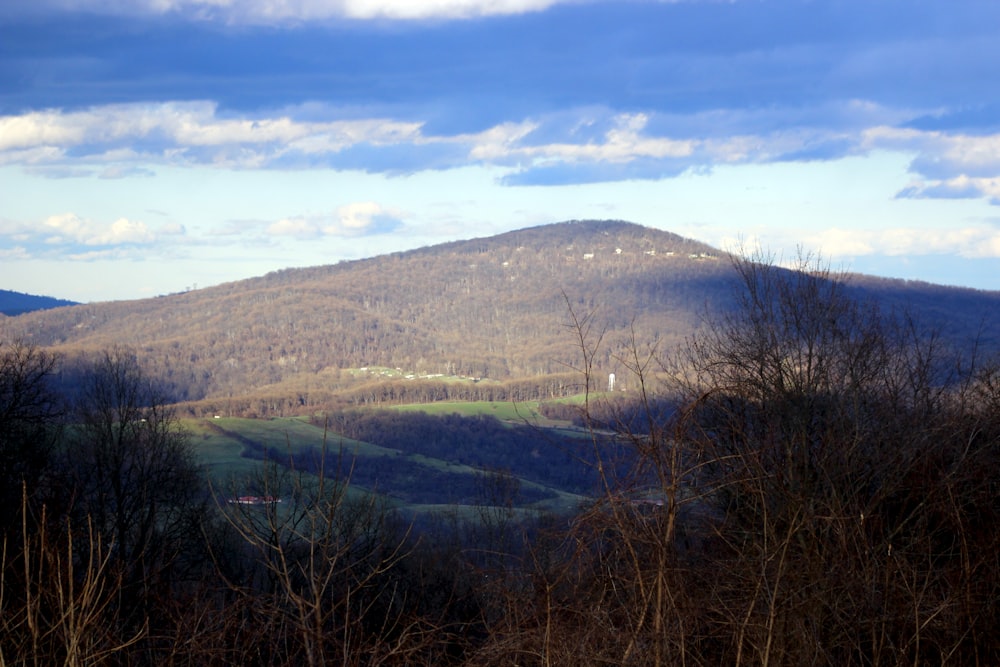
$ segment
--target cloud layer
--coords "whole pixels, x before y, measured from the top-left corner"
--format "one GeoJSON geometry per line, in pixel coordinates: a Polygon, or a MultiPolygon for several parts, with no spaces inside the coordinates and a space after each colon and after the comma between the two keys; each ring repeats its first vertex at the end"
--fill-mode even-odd
{"type": "MultiPolygon", "coordinates": [[[[418,228],[460,229],[459,208],[496,230],[520,222],[491,219],[490,201],[517,199],[520,220],[532,221],[617,211],[632,184],[674,184],[735,169],[797,167],[796,174],[811,174],[812,165],[896,155],[907,167],[877,178],[878,193],[842,192],[841,222],[802,207],[791,192],[845,187],[833,182],[769,183],[772,200],[753,210],[739,207],[745,194],[738,180],[687,205],[683,220],[694,230],[707,212],[738,227],[752,213],[789,227],[786,235],[847,256],[1000,257],[992,205],[1000,204],[1000,47],[1000,2],[979,0],[950,3],[903,0],[633,0],[14,0],[0,5],[0,167],[32,187],[35,201],[0,182],[0,246],[7,258],[147,256],[173,248],[204,248],[220,238],[274,251],[330,244],[360,248],[365,239],[416,238],[418,228]],[[196,205],[154,204],[169,213],[155,219],[146,213],[157,187],[201,188],[180,174],[218,174],[219,190],[205,191],[196,205]],[[408,180],[432,174],[464,179],[471,170],[490,177],[474,191],[446,186],[432,195],[407,188],[408,180]],[[860,230],[849,220],[872,202],[895,204],[884,211],[920,211],[920,222],[887,218],[860,230]],[[283,183],[285,191],[249,210],[238,187],[261,187],[260,173],[283,183]],[[604,198],[586,210],[571,197],[564,212],[551,213],[546,193],[573,189],[604,198]],[[306,201],[294,182],[275,175],[329,174],[330,188],[306,201]],[[381,189],[357,191],[358,173],[390,184],[381,189]],[[822,229],[803,228],[799,214],[826,220],[822,229]]],[[[647,187],[646,211],[672,206],[647,187]]],[[[733,230],[705,235],[713,243],[733,230]]]]}
{"type": "Polygon", "coordinates": [[[17,165],[56,177],[97,175],[106,178],[150,175],[152,165],[209,165],[226,169],[304,169],[317,167],[385,173],[411,173],[424,170],[457,168],[475,164],[509,168],[504,183],[543,185],[635,179],[656,179],[690,170],[735,164],[827,160],[879,151],[911,153],[913,182],[894,194],[903,198],[981,198],[1000,203],[1000,133],[974,134],[876,124],[893,116],[890,110],[854,101],[837,111],[842,124],[793,125],[764,133],[754,132],[758,120],[742,112],[715,111],[678,118],[668,113],[617,113],[610,109],[573,109],[496,125],[477,133],[437,134],[429,132],[425,124],[388,118],[345,118],[337,109],[313,106],[273,115],[222,115],[212,102],[114,105],[69,111],[45,110],[0,117],[0,164],[17,165]]]}

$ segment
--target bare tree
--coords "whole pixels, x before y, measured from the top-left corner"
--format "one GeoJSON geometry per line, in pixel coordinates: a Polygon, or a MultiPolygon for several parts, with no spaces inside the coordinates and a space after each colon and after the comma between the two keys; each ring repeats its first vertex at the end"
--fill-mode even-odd
{"type": "MultiPolygon", "coordinates": [[[[20,340],[0,341],[0,501],[3,507],[16,508],[21,506],[22,488],[33,498],[42,491],[40,487],[44,474],[50,469],[52,452],[59,432],[59,420],[62,410],[57,396],[50,384],[57,360],[55,356],[20,340]]],[[[6,511],[0,521],[0,532],[18,523],[18,513],[6,511]]]]}
{"type": "Polygon", "coordinates": [[[417,601],[406,599],[413,587],[398,579],[396,569],[410,552],[409,530],[399,525],[380,497],[349,488],[349,472],[328,478],[324,451],[314,473],[300,471],[268,464],[253,484],[260,496],[240,502],[220,497],[220,506],[230,524],[241,537],[253,562],[259,567],[258,577],[230,582],[232,588],[275,626],[266,640],[272,661],[310,665],[382,665],[433,664],[433,646],[441,640],[442,631],[429,619],[412,613],[417,601]]]}
{"type": "MultiPolygon", "coordinates": [[[[537,557],[533,592],[511,591],[509,608],[516,623],[498,627],[479,655],[481,664],[802,665],[993,664],[1000,656],[995,630],[1000,619],[1000,538],[990,528],[1000,517],[995,498],[1000,440],[996,371],[970,353],[963,355],[903,313],[885,312],[858,297],[848,280],[807,257],[793,270],[779,268],[766,256],[734,258],[739,285],[737,310],[712,317],[698,335],[669,355],[634,343],[617,360],[634,389],[618,420],[599,394],[589,394],[584,408],[603,485],[596,503],[576,517],[550,561],[537,557]],[[624,447],[629,467],[618,458],[624,447]]],[[[588,387],[595,371],[587,318],[573,315],[588,387]]]]}
{"type": "MultiPolygon", "coordinates": [[[[984,492],[992,482],[974,473],[996,456],[997,436],[986,436],[984,416],[967,411],[972,362],[956,355],[932,332],[926,332],[904,314],[886,313],[856,298],[845,279],[806,258],[793,270],[780,269],[763,257],[738,258],[733,262],[742,283],[740,309],[716,323],[686,348],[674,369],[683,406],[675,421],[675,442],[705,460],[708,474],[699,478],[701,492],[710,492],[719,521],[715,530],[717,576],[707,580],[713,589],[715,622],[729,640],[724,654],[737,664],[891,664],[996,660],[995,647],[984,646],[985,620],[996,615],[968,594],[973,569],[995,581],[996,571],[973,552],[970,526],[996,511],[984,492]]],[[[995,538],[980,546],[995,550],[995,538]]]]}
{"type": "Polygon", "coordinates": [[[169,586],[184,549],[202,536],[197,526],[206,505],[206,496],[187,436],[154,382],[143,374],[133,350],[118,346],[100,354],[91,367],[76,407],[74,425],[65,448],[67,469],[76,495],[74,513],[90,522],[113,556],[113,565],[121,571],[120,601],[123,606],[123,616],[141,624],[158,589],[169,586]]]}
{"type": "Polygon", "coordinates": [[[699,664],[692,640],[701,610],[693,599],[689,573],[690,529],[698,520],[700,499],[694,482],[702,462],[674,445],[668,405],[660,394],[661,363],[655,347],[643,347],[634,334],[622,353],[612,358],[633,390],[627,403],[595,390],[603,335],[595,330],[593,314],[577,313],[567,298],[571,329],[581,353],[580,371],[586,391],[580,410],[590,436],[591,453],[579,464],[593,466],[598,483],[594,500],[567,524],[554,524],[536,533],[523,549],[525,569],[530,572],[531,587],[507,589],[507,612],[491,625],[491,637],[475,657],[474,664],[601,665],[644,665],[699,664]]]}
{"type": "Polygon", "coordinates": [[[35,526],[28,523],[28,499],[25,485],[22,501],[22,521],[19,540],[10,535],[3,539],[0,560],[0,664],[37,665],[63,664],[69,667],[104,664],[123,653],[142,638],[146,629],[141,626],[132,636],[123,638],[117,634],[117,606],[113,604],[120,581],[111,564],[112,555],[89,523],[86,530],[76,532],[70,524],[58,528],[58,522],[49,520],[43,507],[35,526]]]}

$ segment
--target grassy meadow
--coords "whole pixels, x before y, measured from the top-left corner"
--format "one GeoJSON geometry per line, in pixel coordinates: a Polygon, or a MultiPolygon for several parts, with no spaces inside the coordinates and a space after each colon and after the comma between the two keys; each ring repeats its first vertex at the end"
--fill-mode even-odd
{"type": "MultiPolygon", "coordinates": [[[[429,456],[344,437],[303,417],[260,419],[221,417],[182,420],[190,436],[194,453],[218,496],[245,495],[262,468],[263,451],[270,452],[269,459],[283,465],[293,462],[296,468],[308,474],[315,473],[320,452],[327,451],[327,477],[339,467],[341,477],[349,477],[355,491],[383,493],[392,505],[406,512],[455,511],[463,515],[484,502],[480,491],[487,466],[474,466],[444,457],[429,456]]],[[[538,403],[464,402],[396,406],[399,413],[422,413],[433,416],[459,415],[463,417],[488,415],[512,426],[530,424],[540,432],[573,430],[568,424],[545,419],[538,413],[538,403]]],[[[578,507],[585,497],[553,485],[516,475],[523,499],[516,504],[521,511],[543,510],[562,513],[578,507]]]]}

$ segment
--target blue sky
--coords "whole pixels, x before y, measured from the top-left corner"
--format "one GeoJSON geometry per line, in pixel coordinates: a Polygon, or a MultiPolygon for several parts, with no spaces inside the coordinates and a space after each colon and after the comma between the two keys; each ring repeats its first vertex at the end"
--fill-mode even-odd
{"type": "Polygon", "coordinates": [[[616,218],[672,231],[722,248],[758,245],[780,257],[794,257],[799,248],[822,255],[834,268],[1000,291],[1000,18],[996,0],[617,0],[7,0],[0,8],[0,288],[84,301],[141,298],[250,277],[292,266],[323,264],[567,219],[616,218]]]}

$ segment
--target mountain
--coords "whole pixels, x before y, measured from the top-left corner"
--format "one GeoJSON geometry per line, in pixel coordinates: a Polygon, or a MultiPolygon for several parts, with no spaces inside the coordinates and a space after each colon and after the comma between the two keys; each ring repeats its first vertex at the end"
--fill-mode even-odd
{"type": "Polygon", "coordinates": [[[76,302],[45,296],[38,296],[6,290],[0,290],[0,314],[8,316],[15,316],[34,311],[51,309],[64,306],[77,305],[76,302]]]}
{"type": "MultiPolygon", "coordinates": [[[[587,346],[601,342],[593,361],[595,376],[622,371],[619,359],[633,340],[665,351],[696,331],[705,316],[732,308],[736,273],[726,255],[711,247],[670,233],[620,221],[572,221],[327,266],[283,270],[255,278],[174,295],[141,300],[90,304],[25,314],[11,320],[22,337],[70,357],[119,343],[134,347],[149,371],[162,380],[177,402],[186,402],[193,413],[288,414],[339,401],[365,402],[439,398],[530,398],[567,393],[580,380],[581,344],[570,322],[583,318],[591,333],[587,346]]],[[[912,306],[917,316],[957,341],[982,332],[984,341],[999,348],[1000,294],[856,276],[855,289],[894,308],[912,306]]]]}

